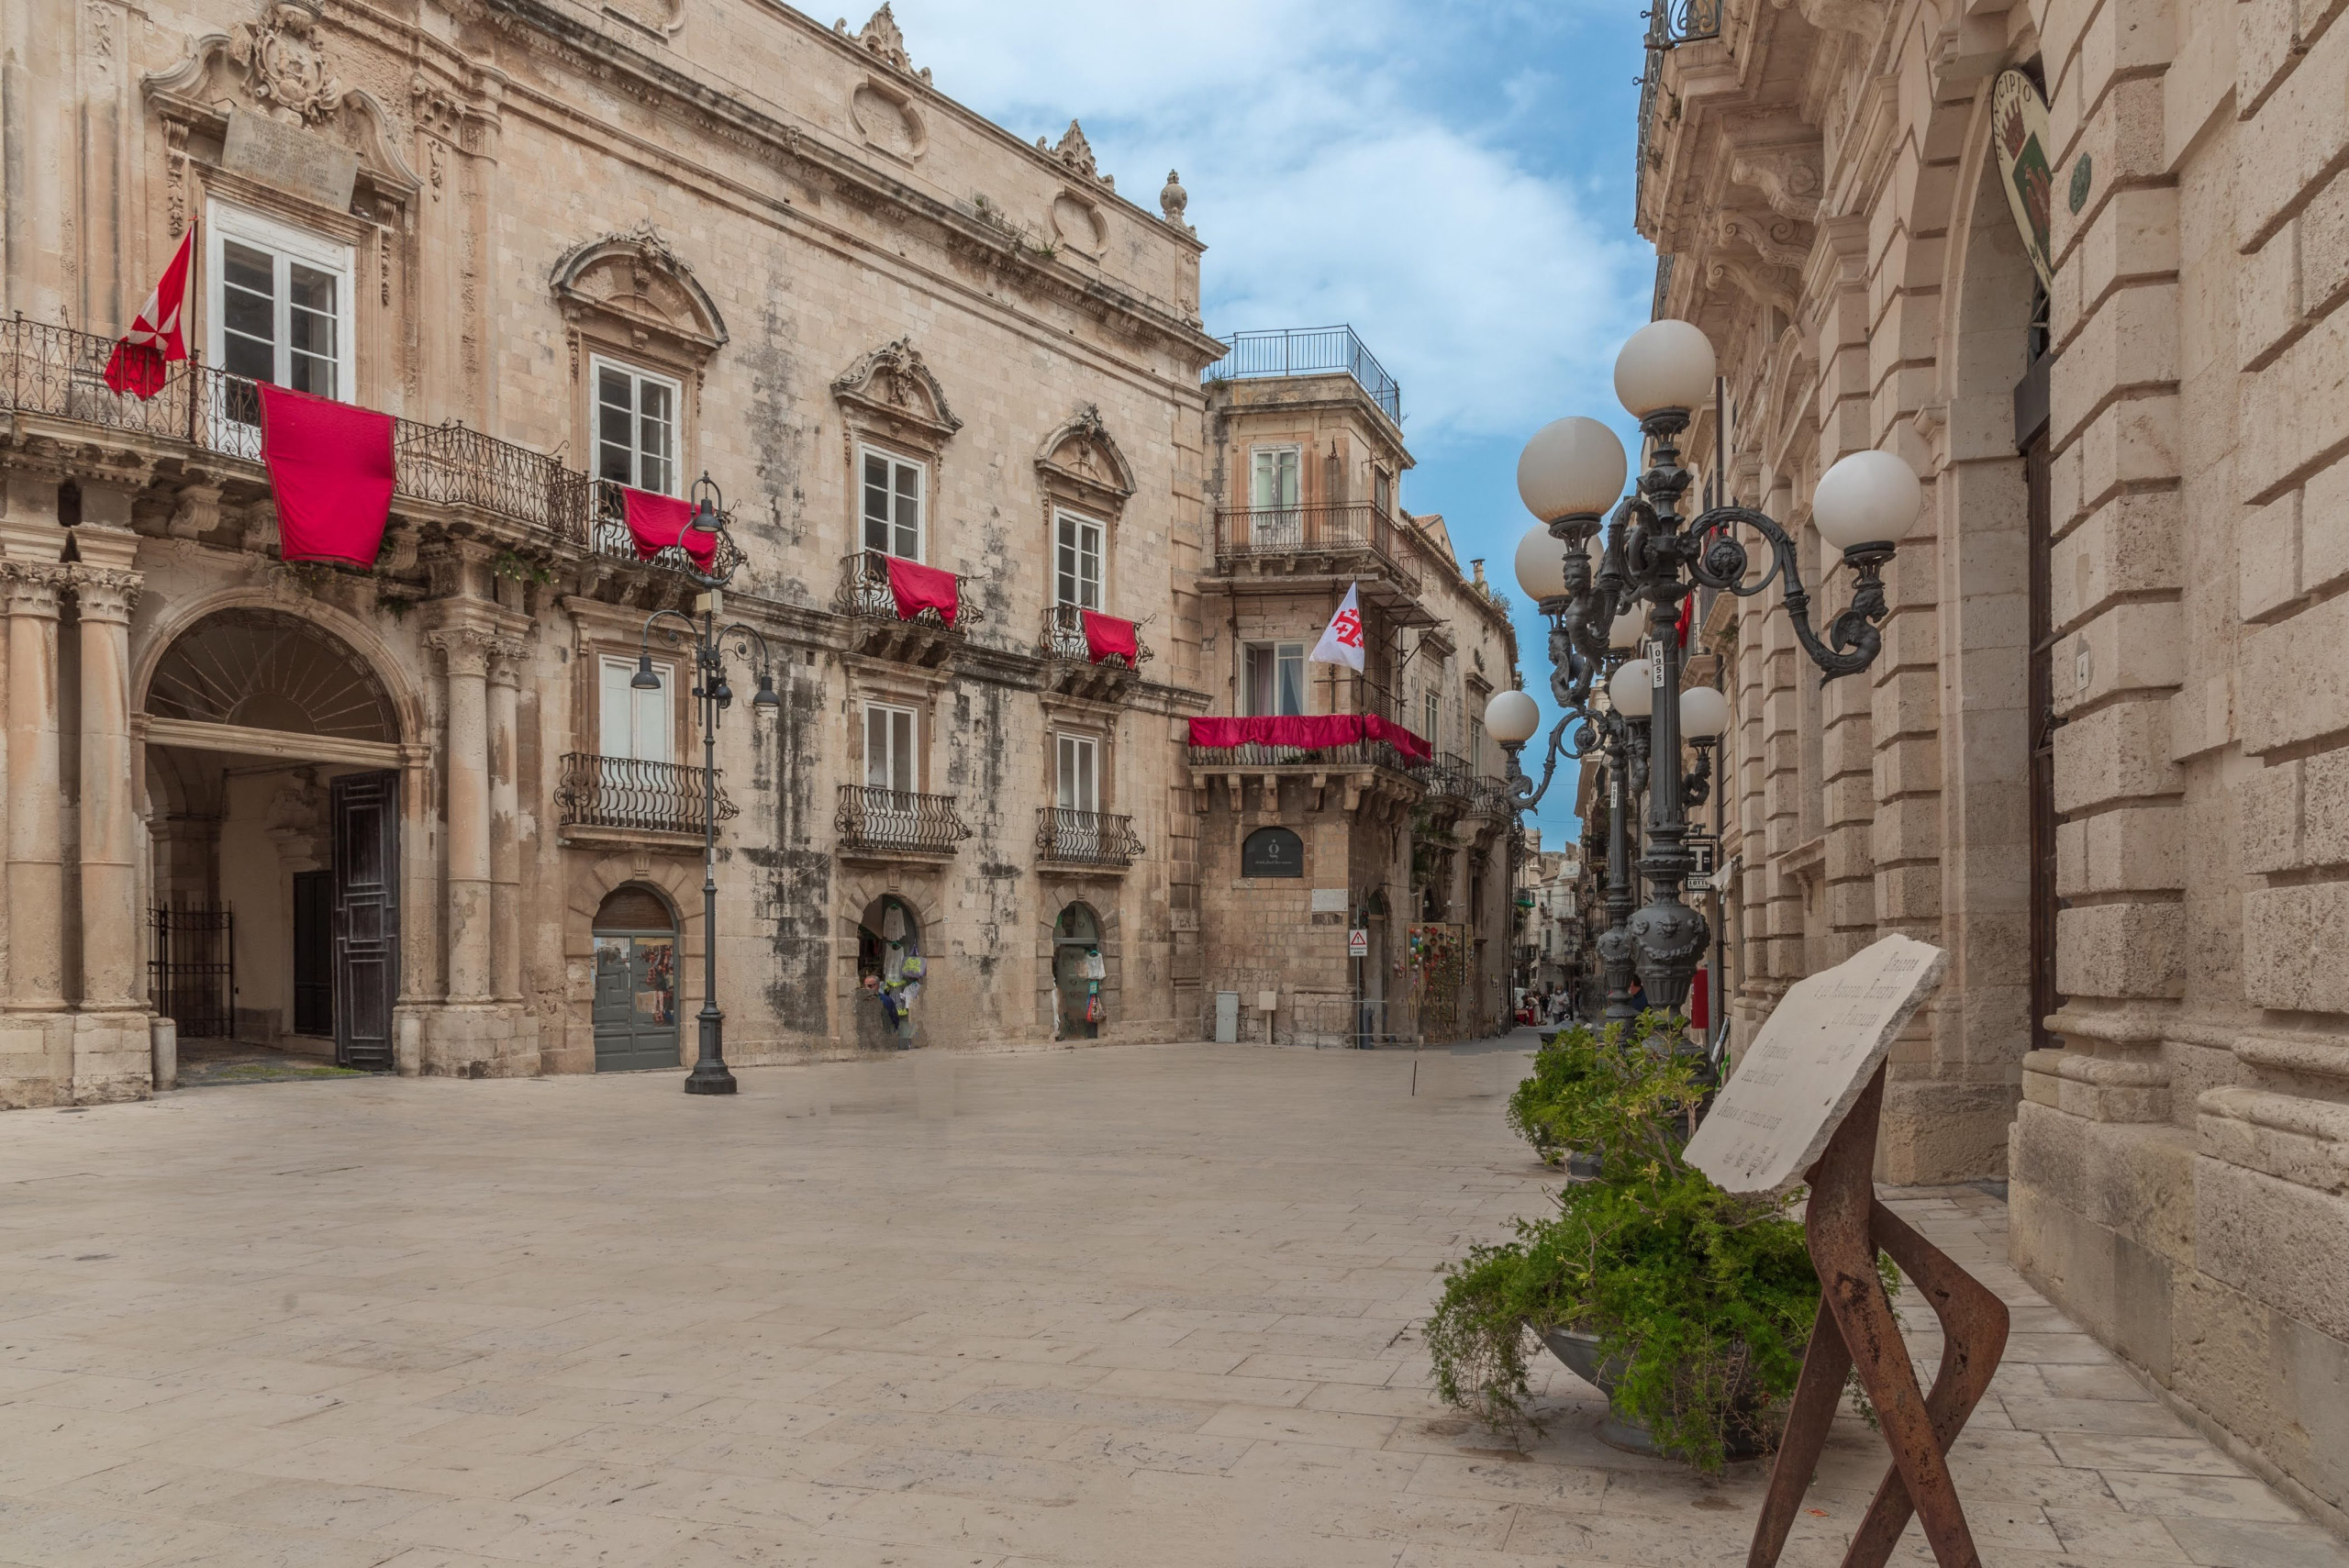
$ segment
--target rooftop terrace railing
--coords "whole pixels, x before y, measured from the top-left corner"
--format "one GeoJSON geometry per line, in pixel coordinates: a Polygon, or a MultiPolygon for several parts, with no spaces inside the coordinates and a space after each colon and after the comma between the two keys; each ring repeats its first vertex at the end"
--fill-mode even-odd
{"type": "Polygon", "coordinates": [[[1401,425],[1400,386],[1383,368],[1349,325],[1310,328],[1242,331],[1227,338],[1228,353],[1202,372],[1202,383],[1341,372],[1352,375],[1392,422],[1401,425]]]}

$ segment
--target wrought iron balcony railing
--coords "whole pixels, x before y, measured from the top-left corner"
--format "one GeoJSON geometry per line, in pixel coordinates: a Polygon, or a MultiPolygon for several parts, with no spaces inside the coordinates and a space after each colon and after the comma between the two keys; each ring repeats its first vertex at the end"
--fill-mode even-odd
{"type": "Polygon", "coordinates": [[[1474,781],[1465,761],[1455,754],[1446,752],[1438,754],[1420,773],[1427,784],[1430,805],[1446,803],[1456,808],[1464,807],[1473,795],[1474,781]]]}
{"type": "Polygon", "coordinates": [[[840,584],[832,605],[835,613],[864,619],[895,622],[904,618],[913,624],[941,631],[960,632],[985,619],[967,591],[967,579],[957,573],[955,622],[950,627],[935,608],[924,608],[910,617],[901,617],[887,570],[888,556],[879,550],[856,550],[841,558],[840,584]]]}
{"type": "Polygon", "coordinates": [[[1121,869],[1129,866],[1143,849],[1129,817],[1070,808],[1039,807],[1037,844],[1040,859],[1048,862],[1121,869]]]}
{"type": "MultiPolygon", "coordinates": [[[[699,834],[706,829],[705,769],[678,764],[577,752],[563,755],[556,799],[562,826],[699,834]]],[[[738,810],[719,784],[717,794],[717,818],[721,822],[737,817],[738,810]]]]}
{"type": "MultiPolygon", "coordinates": [[[[1056,604],[1046,608],[1037,651],[1040,657],[1088,664],[1091,661],[1091,650],[1084,630],[1081,606],[1056,604]]],[[[1107,668],[1133,669],[1154,657],[1153,651],[1136,632],[1137,652],[1130,662],[1121,655],[1108,655],[1102,663],[1107,668]]]]}
{"type": "Polygon", "coordinates": [[[1392,743],[1383,740],[1363,740],[1332,746],[1305,748],[1252,741],[1227,747],[1190,745],[1187,749],[1187,761],[1192,766],[1242,772],[1271,768],[1311,768],[1317,771],[1340,771],[1350,767],[1371,766],[1386,768],[1418,778],[1423,777],[1427,764],[1410,759],[1392,743]]]}
{"type": "MultiPolygon", "coordinates": [[[[698,571],[681,547],[664,548],[650,558],[640,557],[626,522],[624,488],[618,484],[564,470],[554,483],[554,513],[561,536],[584,545],[591,553],[601,558],[681,573],[698,571]]],[[[731,513],[726,515],[727,531],[720,534],[709,574],[723,578],[729,576],[743,557],[731,534],[731,513]]]]}
{"type": "Polygon", "coordinates": [[[1421,590],[1421,576],[1404,540],[1401,524],[1371,503],[1220,509],[1217,515],[1216,544],[1219,570],[1228,570],[1231,562],[1250,558],[1365,553],[1375,558],[1389,575],[1415,597],[1421,590]]]}
{"type": "Polygon", "coordinates": [[[955,796],[899,791],[884,787],[841,785],[835,823],[841,848],[870,852],[909,854],[926,858],[950,856],[972,832],[959,817],[955,796]]]}
{"type": "Polygon", "coordinates": [[[1202,372],[1202,383],[1343,372],[1354,379],[1392,422],[1399,426],[1401,419],[1399,385],[1381,366],[1349,325],[1301,329],[1273,329],[1239,332],[1227,340],[1228,353],[1202,372]]]}

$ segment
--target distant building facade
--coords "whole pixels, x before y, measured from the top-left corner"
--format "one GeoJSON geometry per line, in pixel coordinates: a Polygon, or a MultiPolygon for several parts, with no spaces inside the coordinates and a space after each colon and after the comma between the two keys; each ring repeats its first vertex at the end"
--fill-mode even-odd
{"type": "Polygon", "coordinates": [[[1709,409],[1685,445],[1702,478],[1793,527],[1821,625],[1850,592],[1806,520],[1812,485],[1838,456],[1872,446],[1899,452],[1927,479],[1928,512],[1891,568],[1883,653],[1865,675],[1820,685],[1773,593],[1709,601],[1697,640],[1721,658],[1736,716],[1726,743],[1734,1039],[1748,1040],[1789,984],[1895,930],[1949,949],[1950,978],[1894,1050],[1880,1161],[1892,1182],[2009,1181],[2021,1269],[2242,1456],[2338,1527],[2349,1489],[2340,1390],[2349,1374],[2349,1207],[2337,1173],[2349,1141],[2349,966],[2343,966],[2344,579],[2349,402],[2344,402],[2349,34],[2341,6],[2305,0],[1727,2],[1719,36],[1653,54],[1640,127],[1639,223],[1661,251],[1654,311],[1701,324],[1720,349],[1731,415],[1723,466],[1709,409]]]}

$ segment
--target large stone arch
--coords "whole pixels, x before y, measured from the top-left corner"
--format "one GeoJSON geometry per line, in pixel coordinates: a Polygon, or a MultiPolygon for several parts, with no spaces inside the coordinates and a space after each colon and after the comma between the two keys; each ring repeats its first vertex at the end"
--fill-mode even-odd
{"type": "Polygon", "coordinates": [[[657,889],[676,915],[677,1008],[681,1020],[697,1010],[701,1002],[702,954],[706,936],[698,862],[682,856],[637,851],[600,856],[567,855],[562,935],[564,962],[563,1028],[561,1046],[541,1051],[541,1071],[593,1073],[596,1063],[593,1015],[595,979],[595,924],[596,914],[612,892],[626,884],[639,884],[657,889]]]}
{"type": "Polygon", "coordinates": [[[429,735],[423,692],[409,676],[408,667],[367,623],[331,606],[257,588],[239,588],[167,604],[152,620],[134,628],[130,681],[131,712],[145,713],[158,667],[184,636],[215,616],[240,609],[265,611],[307,623],[349,649],[368,668],[395,717],[398,742],[419,744],[429,735]]]}

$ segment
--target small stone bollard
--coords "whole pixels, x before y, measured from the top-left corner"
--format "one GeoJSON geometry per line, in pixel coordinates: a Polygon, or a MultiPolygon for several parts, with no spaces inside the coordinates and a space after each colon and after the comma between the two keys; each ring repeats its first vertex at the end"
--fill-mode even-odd
{"type": "Polygon", "coordinates": [[[169,1018],[158,1018],[150,1023],[150,1039],[152,1089],[158,1092],[176,1087],[177,1070],[176,1022],[169,1018]]]}

